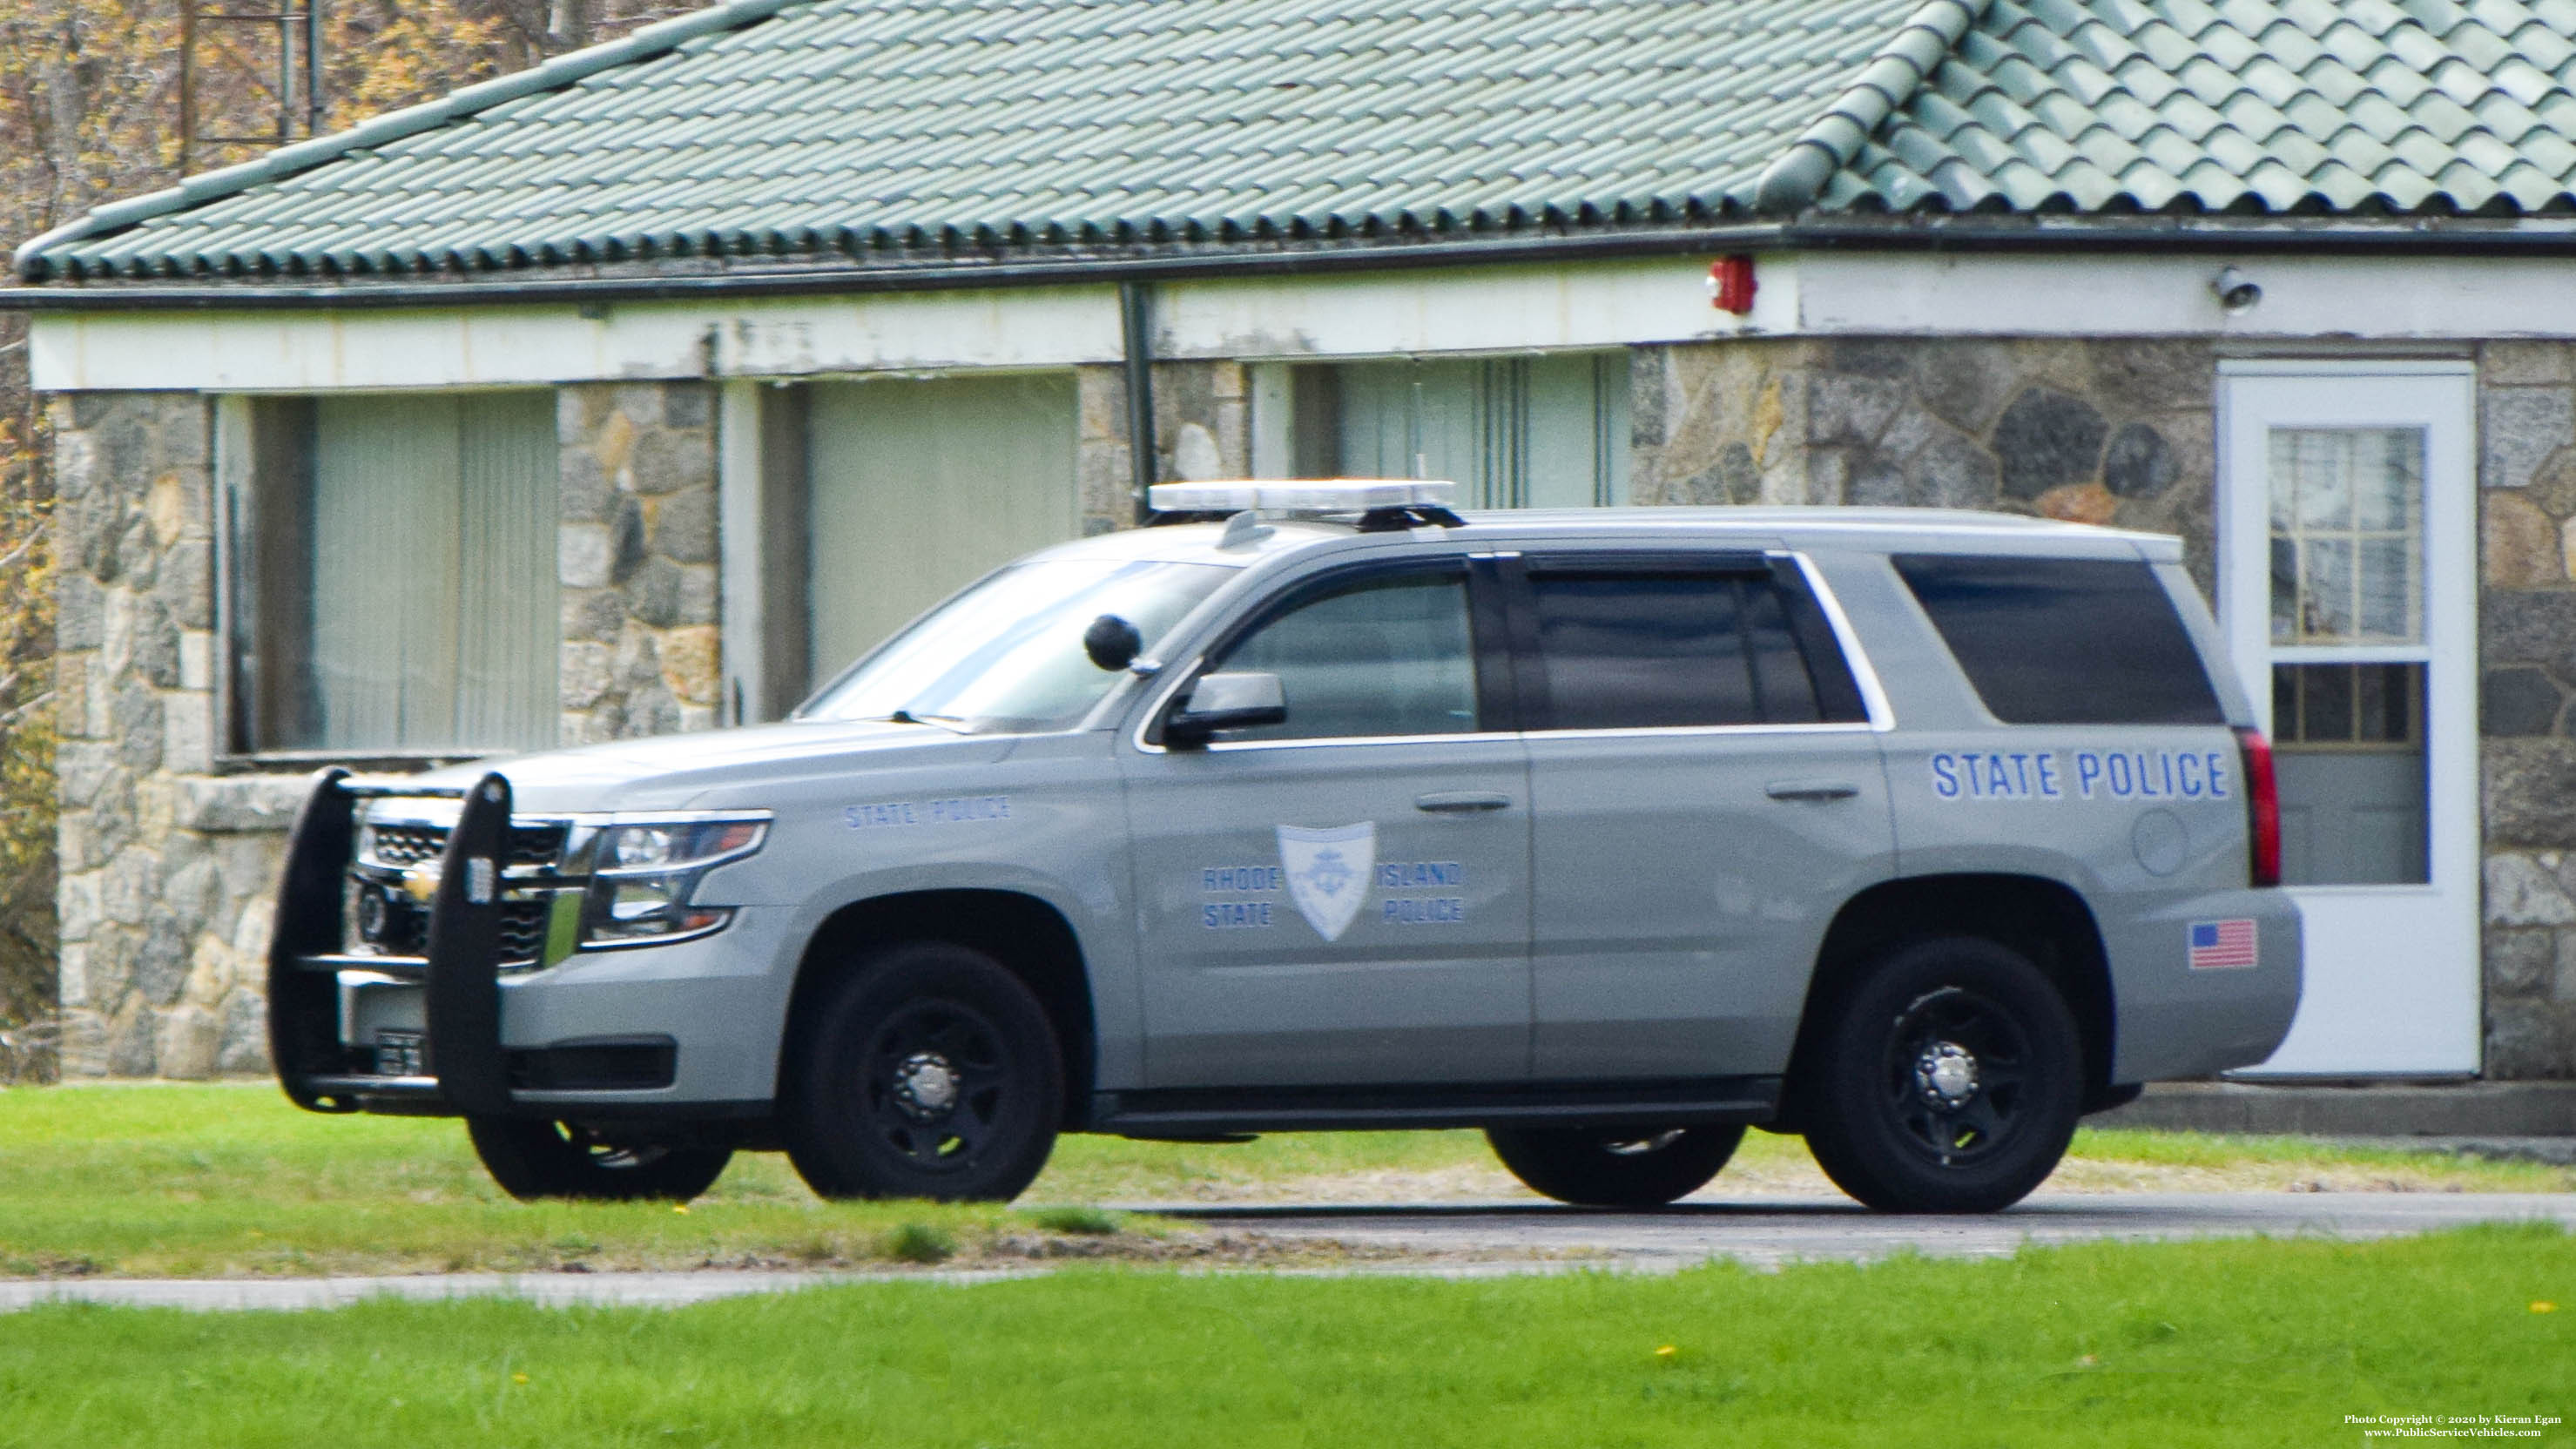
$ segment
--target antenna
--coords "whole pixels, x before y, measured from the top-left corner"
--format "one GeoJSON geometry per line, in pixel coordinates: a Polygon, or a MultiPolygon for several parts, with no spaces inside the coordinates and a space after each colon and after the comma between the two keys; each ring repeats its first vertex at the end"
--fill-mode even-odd
{"type": "Polygon", "coordinates": [[[181,0],[181,60],[179,78],[179,170],[184,176],[194,169],[204,149],[235,145],[269,147],[321,133],[323,109],[320,79],[322,51],[322,0],[277,0],[275,10],[223,8],[222,0],[181,0]],[[273,110],[273,120],[263,135],[209,130],[210,120],[200,114],[208,98],[209,83],[221,77],[232,77],[273,110]],[[264,52],[274,45],[273,68],[264,52]]]}

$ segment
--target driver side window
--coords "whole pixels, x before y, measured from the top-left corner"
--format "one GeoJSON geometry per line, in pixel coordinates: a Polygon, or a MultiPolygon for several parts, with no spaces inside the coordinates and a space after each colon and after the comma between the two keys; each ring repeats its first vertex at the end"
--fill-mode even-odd
{"type": "Polygon", "coordinates": [[[1312,739],[1469,733],[1477,730],[1477,695],[1466,583],[1462,573],[1375,575],[1312,597],[1258,626],[1236,644],[1209,672],[1258,672],[1278,675],[1287,707],[1286,723],[1225,732],[1224,740],[1312,739]]]}

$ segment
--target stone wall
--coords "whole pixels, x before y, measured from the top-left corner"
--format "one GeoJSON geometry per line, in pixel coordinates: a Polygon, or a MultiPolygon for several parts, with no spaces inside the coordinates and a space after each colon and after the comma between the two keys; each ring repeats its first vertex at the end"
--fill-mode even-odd
{"type": "MultiPolygon", "coordinates": [[[[216,677],[212,406],[197,394],[71,394],[54,402],[63,563],[57,643],[64,1071],[67,1076],[193,1077],[266,1070],[264,984],[272,902],[288,827],[309,780],[300,767],[263,770],[220,758],[216,677]]],[[[714,402],[708,384],[681,382],[568,387],[558,392],[561,737],[566,744],[713,726],[718,698],[714,402]]]]}
{"type": "Polygon", "coordinates": [[[1637,349],[1632,357],[1632,500],[1640,505],[1742,503],[1889,505],[1993,509],[2176,533],[2186,539],[2190,567],[2206,593],[2214,593],[2213,544],[2215,355],[2205,341],[1952,340],[1730,341],[1637,349]]]}
{"type": "Polygon", "coordinates": [[[2481,554],[2481,718],[2485,862],[2486,1072],[2501,1078],[2576,1077],[2576,739],[2566,702],[2576,687],[2576,347],[2554,343],[2500,343],[2484,346],[2479,359],[2481,554]]]}
{"type": "Polygon", "coordinates": [[[559,581],[562,589],[561,742],[567,745],[714,727],[720,700],[715,392],[709,383],[683,382],[567,386],[558,391],[559,495],[559,581]]]}
{"type": "MultiPolygon", "coordinates": [[[[1249,425],[1245,365],[1230,361],[1188,361],[1153,364],[1157,482],[1249,476],[1249,425]]],[[[1083,533],[1089,535],[1134,525],[1126,375],[1122,366],[1086,366],[1077,369],[1078,433],[1076,461],[1083,533]]]]}
{"type": "Polygon", "coordinates": [[[200,1076],[265,1068],[262,999],[270,904],[282,852],[282,830],[302,793],[300,777],[216,776],[214,592],[210,407],[195,394],[135,393],[70,396],[53,403],[60,559],[56,692],[59,745],[62,1067],[66,1076],[200,1076]]]}

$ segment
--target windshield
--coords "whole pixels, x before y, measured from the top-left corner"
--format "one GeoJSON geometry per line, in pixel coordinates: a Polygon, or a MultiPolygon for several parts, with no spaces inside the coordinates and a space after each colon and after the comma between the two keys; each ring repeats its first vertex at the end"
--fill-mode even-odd
{"type": "Polygon", "coordinates": [[[1103,698],[1125,673],[1100,669],[1086,654],[1082,634],[1101,614],[1117,614],[1136,627],[1149,659],[1163,634],[1236,571],[1228,566],[1149,561],[1076,559],[1019,564],[993,574],[898,634],[799,710],[798,718],[841,720],[904,718],[978,732],[1023,732],[1071,726],[1103,698]]]}

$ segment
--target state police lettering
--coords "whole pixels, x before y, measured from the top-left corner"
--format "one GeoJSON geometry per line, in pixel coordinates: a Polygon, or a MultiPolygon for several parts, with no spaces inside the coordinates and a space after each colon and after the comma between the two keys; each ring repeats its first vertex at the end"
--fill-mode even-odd
{"type": "Polygon", "coordinates": [[[963,797],[917,801],[899,801],[852,805],[844,808],[845,825],[854,830],[897,828],[1004,820],[1011,816],[1010,796],[999,795],[979,797],[963,797]]]}
{"type": "Polygon", "coordinates": [[[2231,799],[2229,752],[2158,750],[2048,750],[2007,752],[1975,751],[1933,753],[1927,761],[1933,795],[1942,801],[2170,800],[2231,799]]]}
{"type": "Polygon", "coordinates": [[[1434,925],[1463,923],[1465,916],[1463,899],[1455,897],[1434,898],[1397,898],[1385,900],[1382,908],[1384,922],[1395,925],[1434,925]]]}
{"type": "MultiPolygon", "coordinates": [[[[1456,896],[1409,896],[1387,898],[1381,905],[1381,921],[1387,925],[1408,926],[1463,924],[1465,920],[1464,899],[1456,896]]],[[[1463,866],[1458,862],[1391,862],[1378,865],[1376,883],[1382,889],[1412,891],[1439,888],[1457,888],[1464,885],[1463,866]]]]}
{"type": "MultiPolygon", "coordinates": [[[[1201,890],[1203,894],[1276,893],[1284,888],[1284,869],[1275,865],[1211,866],[1201,870],[1201,890]]],[[[1208,930],[1265,929],[1274,923],[1272,901],[1236,901],[1203,902],[1202,927],[1208,930]]]]}
{"type": "MultiPolygon", "coordinates": [[[[1202,866],[1198,871],[1198,889],[1203,896],[1236,897],[1200,903],[1202,929],[1218,931],[1269,928],[1279,921],[1273,900],[1240,898],[1281,895],[1295,885],[1285,860],[1280,864],[1227,864],[1202,866]]],[[[1456,861],[1370,862],[1364,872],[1355,871],[1341,849],[1316,852],[1306,863],[1309,889],[1330,897],[1352,888],[1411,893],[1461,889],[1465,883],[1464,865],[1456,861]]],[[[1463,925],[1467,917],[1463,896],[1405,894],[1388,896],[1379,902],[1381,924],[1393,926],[1463,925]]],[[[1336,939],[1352,917],[1337,909],[1327,914],[1322,905],[1307,900],[1298,906],[1327,940],[1336,939]]],[[[1332,837],[1326,844],[1358,849],[1360,826],[1333,831],[1300,831],[1299,835],[1332,837]]],[[[1355,896],[1346,903],[1356,913],[1355,896]]]]}

